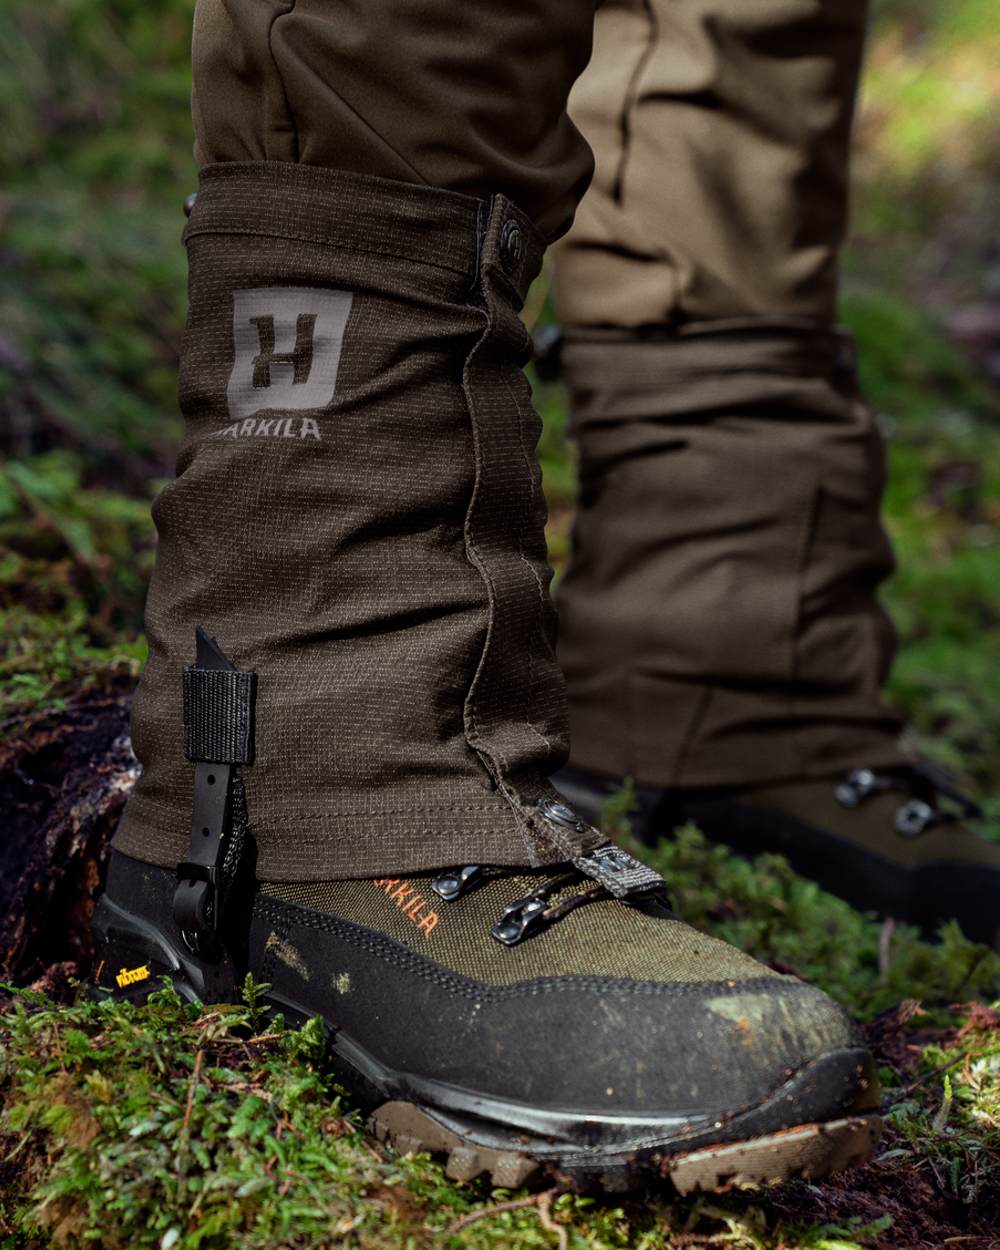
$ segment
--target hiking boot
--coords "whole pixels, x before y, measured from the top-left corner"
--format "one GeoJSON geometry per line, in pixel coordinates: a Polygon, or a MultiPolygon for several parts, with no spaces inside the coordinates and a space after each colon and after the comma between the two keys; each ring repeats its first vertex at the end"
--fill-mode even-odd
{"type": "Polygon", "coordinates": [[[319,1016],[326,1026],[333,1069],[366,1111],[374,1134],[403,1152],[426,1151],[446,1156],[448,1176],[465,1181],[485,1174],[494,1186],[515,1187],[544,1177],[581,1189],[625,1190],[666,1179],[681,1193],[799,1177],[815,1179],[869,1158],[879,1134],[878,1089],[871,1059],[844,1013],[823,993],[683,924],[662,901],[662,881],[622,851],[606,846],[571,863],[540,871],[468,866],[445,872],[362,880],[247,885],[231,894],[216,948],[177,925],[175,873],[115,853],[96,917],[100,984],[116,996],[140,1000],[166,976],[185,997],[213,1002],[223,982],[231,999],[247,970],[268,986],[266,1001],[293,1021],[319,1016]]]}
{"type": "MultiPolygon", "coordinates": [[[[1000,929],[1000,847],[979,836],[966,822],[982,813],[944,770],[925,762],[895,769],[856,768],[838,776],[748,787],[665,790],[640,786],[632,828],[637,837],[648,843],[691,821],[709,837],[749,856],[771,851],[784,855],[795,869],[858,908],[917,925],[929,933],[954,918],[970,939],[994,945],[1000,929]]],[[[622,783],[579,770],[566,768],[556,779],[561,791],[586,815],[597,823],[602,804],[622,783]]]]}
{"type": "Polygon", "coordinates": [[[134,702],[133,738],[143,770],[115,838],[107,891],[95,914],[101,986],[140,998],[166,974],[183,994],[208,1002],[233,1002],[247,973],[267,984],[270,1004],[294,1018],[322,1017],[337,1071],[371,1113],[373,1130],[402,1149],[445,1153],[452,1176],[514,1186],[543,1171],[583,1186],[626,1187],[667,1174],[679,1190],[826,1172],[868,1156],[878,1127],[872,1064],[843,1013],[825,996],[687,928],[667,912],[662,880],[561,804],[548,778],[567,758],[565,690],[554,652],[540,472],[533,454],[539,429],[522,369],[530,338],[517,313],[540,266],[544,240],[514,204],[302,166],[262,162],[205,168],[186,233],[192,271],[179,394],[187,422],[178,475],[154,505],[160,543],[146,613],[151,655],[134,702]]]}

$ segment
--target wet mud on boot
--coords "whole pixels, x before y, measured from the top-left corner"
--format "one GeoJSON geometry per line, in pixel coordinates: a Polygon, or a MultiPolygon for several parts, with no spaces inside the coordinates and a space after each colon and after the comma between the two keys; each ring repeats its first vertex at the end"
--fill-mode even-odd
{"type": "MultiPolygon", "coordinates": [[[[1000,938],[1000,846],[985,840],[968,824],[982,814],[978,806],[960,791],[948,772],[925,761],[908,767],[885,769],[859,767],[837,776],[743,788],[712,788],[669,791],[639,785],[631,821],[634,834],[649,844],[691,821],[708,837],[748,856],[767,852],[784,854],[793,868],[860,909],[914,924],[930,934],[953,918],[970,939],[995,946],[1000,938]]],[[[598,823],[602,806],[622,782],[570,767],[554,779],[562,792],[590,819],[598,823]]]]}

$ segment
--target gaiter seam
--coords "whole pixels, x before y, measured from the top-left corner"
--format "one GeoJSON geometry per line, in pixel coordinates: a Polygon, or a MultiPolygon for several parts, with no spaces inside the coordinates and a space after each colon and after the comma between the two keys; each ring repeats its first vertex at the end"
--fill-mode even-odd
{"type": "MultiPolygon", "coordinates": [[[[552,755],[552,743],[541,731],[532,717],[536,684],[535,673],[534,650],[530,647],[527,654],[528,672],[528,688],[524,711],[525,722],[531,731],[545,746],[547,755],[552,755]]],[[[523,518],[518,531],[518,550],[519,558],[531,575],[537,591],[537,610],[535,631],[546,643],[544,627],[544,601],[543,588],[536,570],[524,554],[523,543],[525,523],[523,518]]],[[[531,463],[524,441],[524,415],[521,403],[505,375],[502,382],[518,415],[518,438],[525,470],[531,481],[531,506],[535,504],[536,492],[531,463]]]]}

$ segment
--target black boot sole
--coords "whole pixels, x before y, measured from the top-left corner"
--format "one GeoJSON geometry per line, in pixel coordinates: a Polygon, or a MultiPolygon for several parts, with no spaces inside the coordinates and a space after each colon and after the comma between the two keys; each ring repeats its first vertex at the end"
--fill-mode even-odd
{"type": "MultiPolygon", "coordinates": [[[[795,1072],[765,1100],[722,1119],[686,1116],[559,1112],[499,1099],[387,1067],[325,1017],[331,1070],[360,1104],[376,1137],[403,1153],[425,1151],[445,1157],[447,1175],[462,1182],[486,1175],[494,1186],[510,1188],[545,1180],[583,1191],[626,1192],[666,1181],[679,1193],[722,1190],[735,1185],[759,1185],[799,1178],[815,1180],[870,1159],[879,1138],[878,1085],[870,1055],[863,1049],[836,1050],[795,1072]]],[[[169,925],[130,910],[104,896],[97,906],[93,923],[98,943],[98,987],[115,996],[141,1002],[167,978],[188,1001],[205,1001],[208,980],[204,965],[173,935],[169,925]]],[[[272,992],[268,1004],[291,1021],[301,1022],[314,1014],[288,997],[272,992]]]]}

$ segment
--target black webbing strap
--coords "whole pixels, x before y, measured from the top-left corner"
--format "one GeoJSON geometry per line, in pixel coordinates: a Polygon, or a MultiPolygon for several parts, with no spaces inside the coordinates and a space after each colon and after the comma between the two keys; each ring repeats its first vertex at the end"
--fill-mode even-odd
{"type": "Polygon", "coordinates": [[[195,772],[190,845],[187,860],[178,865],[178,884],[174,898],[174,917],[190,949],[211,963],[207,971],[213,992],[222,1000],[231,992],[234,973],[220,937],[223,890],[223,868],[232,837],[233,780],[236,764],[253,762],[253,741],[255,674],[237,671],[215,642],[200,626],[196,628],[196,663],[184,672],[185,755],[195,763],[195,772]]]}
{"type": "Polygon", "coordinates": [[[185,669],[183,676],[185,745],[185,756],[190,761],[236,764],[253,762],[254,743],[253,730],[253,714],[256,680],[256,673],[200,667],[196,665],[185,669]]]}

